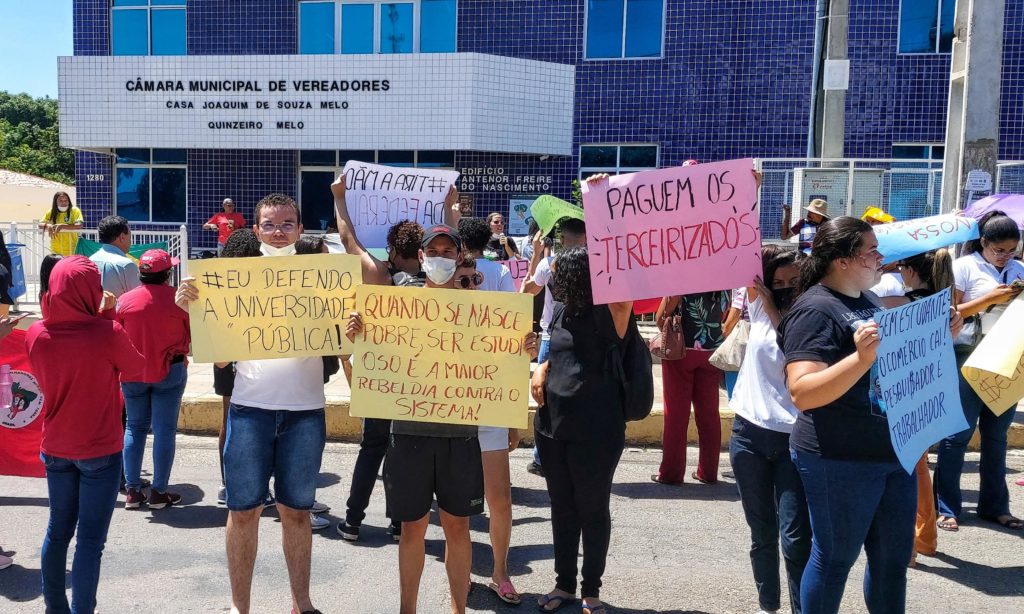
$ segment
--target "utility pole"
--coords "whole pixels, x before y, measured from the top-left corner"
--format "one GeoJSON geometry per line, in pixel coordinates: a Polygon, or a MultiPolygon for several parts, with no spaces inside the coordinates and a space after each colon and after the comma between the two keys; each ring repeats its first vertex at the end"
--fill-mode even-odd
{"type": "Polygon", "coordinates": [[[974,191],[992,191],[991,182],[996,178],[1000,116],[1000,96],[1005,0],[958,0],[954,25],[941,201],[943,212],[965,207],[964,194],[974,191]],[[984,187],[987,173],[988,187],[984,187]]]}

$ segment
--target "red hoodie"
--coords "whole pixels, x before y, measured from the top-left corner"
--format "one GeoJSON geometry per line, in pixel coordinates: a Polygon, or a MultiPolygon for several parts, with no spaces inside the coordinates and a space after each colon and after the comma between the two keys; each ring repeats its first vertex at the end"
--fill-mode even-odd
{"type": "Polygon", "coordinates": [[[96,265],[84,256],[72,256],[60,260],[52,271],[48,292],[42,299],[46,318],[28,328],[26,344],[31,364],[44,396],[44,420],[41,451],[49,455],[69,459],[82,459],[106,456],[123,450],[123,433],[121,419],[123,405],[119,383],[120,373],[130,381],[140,375],[144,360],[120,324],[96,314],[103,298],[100,275],[96,265]]]}

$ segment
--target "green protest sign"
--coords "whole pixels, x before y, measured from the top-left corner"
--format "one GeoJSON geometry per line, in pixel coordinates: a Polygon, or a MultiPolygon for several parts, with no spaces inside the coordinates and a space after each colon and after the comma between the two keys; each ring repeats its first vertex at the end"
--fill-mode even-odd
{"type": "Polygon", "coordinates": [[[559,220],[567,217],[584,220],[584,213],[582,209],[570,203],[550,195],[542,195],[534,202],[531,208],[531,214],[545,235],[549,234],[559,220]]]}

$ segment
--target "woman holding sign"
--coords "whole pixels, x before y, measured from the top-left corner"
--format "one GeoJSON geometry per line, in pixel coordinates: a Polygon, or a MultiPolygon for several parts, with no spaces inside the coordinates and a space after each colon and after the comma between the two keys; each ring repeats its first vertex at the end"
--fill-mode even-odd
{"type": "Polygon", "coordinates": [[[537,368],[531,382],[532,395],[540,406],[535,417],[535,425],[551,504],[556,580],[555,589],[540,598],[538,605],[542,611],[555,611],[576,600],[578,548],[582,537],[583,557],[581,592],[584,614],[606,611],[599,598],[611,533],[610,492],[614,473],[624,448],[625,417],[620,382],[610,375],[610,359],[616,346],[621,350],[629,336],[638,334],[632,318],[632,302],[593,305],[587,248],[574,248],[560,254],[553,279],[553,293],[563,304],[556,307],[550,329],[550,352],[548,360],[537,368]]]}
{"type": "MultiPolygon", "coordinates": [[[[961,403],[969,428],[943,440],[940,444],[934,479],[939,516],[937,527],[949,531],[957,531],[962,508],[960,480],[966,448],[977,426],[981,436],[980,487],[977,509],[978,516],[1012,530],[1021,530],[1022,521],[1010,514],[1005,461],[1007,446],[1007,432],[1016,412],[1016,402],[998,415],[986,405],[962,375],[958,372],[961,403]]],[[[979,222],[980,239],[974,252],[957,259],[953,264],[955,280],[955,302],[962,316],[967,319],[962,335],[956,339],[955,346],[958,368],[962,368],[985,332],[997,321],[1008,303],[1018,296],[1024,286],[1024,265],[1016,258],[1021,234],[1016,222],[999,210],[985,215],[979,222]]]]}
{"type": "Polygon", "coordinates": [[[887,418],[873,389],[877,381],[876,358],[880,338],[878,325],[871,319],[880,308],[877,297],[867,290],[880,281],[882,257],[872,227],[860,220],[844,217],[825,222],[817,231],[810,256],[800,270],[802,294],[779,327],[780,345],[785,355],[787,381],[793,403],[799,411],[790,439],[792,454],[802,480],[808,504],[813,537],[810,558],[801,580],[801,611],[805,614],[838,613],[849,571],[864,547],[868,560],[864,581],[864,596],[869,612],[901,613],[905,610],[906,572],[913,548],[916,505],[916,480],[901,467],[890,440],[887,418]]]}

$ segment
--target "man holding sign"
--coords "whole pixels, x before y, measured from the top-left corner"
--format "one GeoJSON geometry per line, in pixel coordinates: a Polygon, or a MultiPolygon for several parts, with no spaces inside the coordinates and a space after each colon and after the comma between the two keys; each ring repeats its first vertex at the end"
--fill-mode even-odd
{"type": "MultiPolygon", "coordinates": [[[[233,611],[242,614],[249,612],[252,576],[257,550],[258,523],[269,489],[270,476],[275,477],[275,493],[282,526],[282,541],[289,575],[294,612],[304,613],[317,612],[308,596],[312,542],[310,518],[326,435],[324,408],[326,403],[323,380],[323,359],[319,356],[299,357],[237,361],[235,382],[227,420],[227,435],[223,455],[228,515],[226,542],[233,611]]],[[[260,238],[263,257],[294,256],[295,245],[303,230],[298,206],[293,199],[282,194],[271,194],[260,201],[255,208],[256,223],[253,229],[260,238]]],[[[201,298],[200,285],[194,278],[188,278],[179,285],[176,301],[184,310],[196,309],[201,298]]],[[[282,260],[280,269],[287,269],[287,261],[282,260]]]]}

